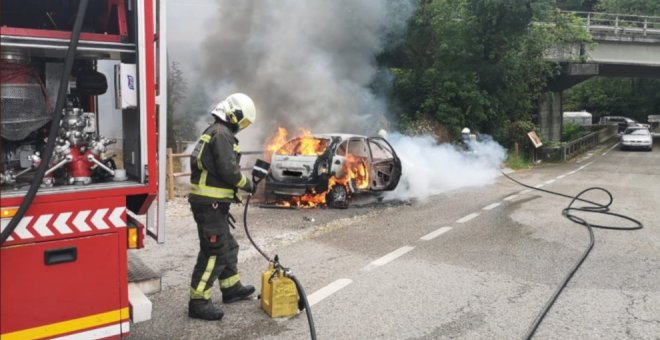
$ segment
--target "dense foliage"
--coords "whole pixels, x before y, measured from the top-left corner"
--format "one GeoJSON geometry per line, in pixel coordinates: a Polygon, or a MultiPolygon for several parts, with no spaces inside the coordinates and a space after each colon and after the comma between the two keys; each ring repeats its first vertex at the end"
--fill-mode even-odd
{"type": "Polygon", "coordinates": [[[196,139],[198,132],[195,127],[196,121],[201,117],[208,113],[210,102],[203,87],[196,83],[190,88],[177,62],[170,62],[168,66],[168,97],[167,118],[168,122],[167,135],[167,147],[171,148],[176,152],[180,152],[184,150],[177,150],[176,141],[192,141],[196,139]]]}
{"type": "MultiPolygon", "coordinates": [[[[547,82],[559,73],[559,66],[543,59],[548,48],[590,39],[578,18],[558,10],[589,11],[660,16],[660,0],[409,0],[415,2],[417,10],[408,23],[406,34],[398,37],[377,59],[379,66],[389,69],[393,75],[390,94],[391,106],[397,115],[401,130],[405,132],[433,133],[441,140],[447,141],[458,136],[460,130],[466,126],[477,132],[490,134],[507,147],[517,143],[525,145],[526,133],[535,128],[539,97],[547,88],[547,82]]],[[[597,77],[579,84],[564,92],[564,111],[588,110],[597,118],[603,115],[624,115],[644,122],[648,114],[660,114],[660,79],[601,78],[597,77]]],[[[174,140],[194,140],[194,120],[203,115],[209,103],[202,85],[197,84],[190,93],[182,73],[176,63],[171,63],[169,77],[168,116],[169,124],[168,145],[174,147],[174,140]]]]}
{"type": "Polygon", "coordinates": [[[538,98],[545,88],[547,80],[558,73],[558,66],[543,60],[543,54],[551,46],[587,38],[578,25],[569,25],[576,18],[557,12],[554,1],[548,0],[531,0],[527,1],[511,0],[424,0],[419,2],[417,13],[411,21],[407,37],[401,45],[389,53],[387,60],[392,65],[395,76],[393,98],[404,126],[422,118],[441,123],[456,135],[461,128],[466,126],[478,131],[507,137],[511,124],[518,126],[523,122],[531,121],[536,110],[538,98]]]}

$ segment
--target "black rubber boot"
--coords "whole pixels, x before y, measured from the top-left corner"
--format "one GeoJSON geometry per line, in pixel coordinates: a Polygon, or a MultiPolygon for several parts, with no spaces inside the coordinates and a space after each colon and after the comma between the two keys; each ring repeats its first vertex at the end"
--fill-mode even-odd
{"type": "Polygon", "coordinates": [[[225,289],[221,289],[223,297],[223,303],[227,304],[239,301],[247,298],[255,292],[255,286],[249,285],[243,286],[239,280],[234,286],[225,289]]]}
{"type": "Polygon", "coordinates": [[[190,299],[189,302],[189,317],[198,319],[209,320],[221,320],[224,314],[222,310],[216,307],[212,304],[211,300],[197,299],[190,299]]]}

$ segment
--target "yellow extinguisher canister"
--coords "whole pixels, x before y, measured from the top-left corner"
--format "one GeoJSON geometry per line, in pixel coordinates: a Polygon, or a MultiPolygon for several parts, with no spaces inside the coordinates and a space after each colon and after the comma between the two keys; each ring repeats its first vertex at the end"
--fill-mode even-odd
{"type": "Polygon", "coordinates": [[[261,300],[261,307],[271,318],[292,316],[298,314],[298,292],[293,280],[284,276],[284,272],[280,269],[276,269],[271,262],[268,270],[262,273],[261,300]]]}

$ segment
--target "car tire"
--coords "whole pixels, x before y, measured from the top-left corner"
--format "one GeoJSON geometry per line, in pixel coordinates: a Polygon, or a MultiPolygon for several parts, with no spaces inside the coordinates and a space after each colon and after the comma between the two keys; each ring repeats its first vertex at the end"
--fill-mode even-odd
{"type": "Polygon", "coordinates": [[[344,209],[348,208],[349,202],[348,193],[345,186],[341,185],[335,185],[326,195],[326,202],[329,207],[337,209],[344,209]]]}

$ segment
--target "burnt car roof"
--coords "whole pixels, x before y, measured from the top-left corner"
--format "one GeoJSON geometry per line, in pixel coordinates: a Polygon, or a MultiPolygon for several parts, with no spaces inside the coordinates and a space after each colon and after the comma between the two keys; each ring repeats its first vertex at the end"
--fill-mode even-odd
{"type": "Polygon", "coordinates": [[[339,133],[322,133],[320,134],[312,134],[312,136],[325,137],[330,138],[334,137],[338,137],[342,140],[344,140],[352,138],[369,138],[369,137],[362,135],[353,134],[339,133]]]}

